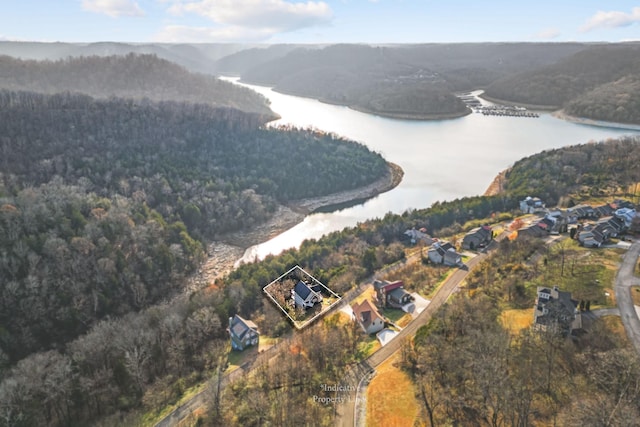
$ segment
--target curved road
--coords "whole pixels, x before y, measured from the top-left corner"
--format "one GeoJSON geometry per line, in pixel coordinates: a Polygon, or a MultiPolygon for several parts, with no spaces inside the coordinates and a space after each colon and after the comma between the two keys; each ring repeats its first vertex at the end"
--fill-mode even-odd
{"type": "Polygon", "coordinates": [[[640,279],[634,275],[634,270],[638,262],[638,258],[640,255],[640,240],[633,243],[624,256],[620,267],[616,276],[615,287],[615,293],[623,324],[629,338],[640,355],[640,320],[636,312],[631,295],[631,286],[640,286],[640,279]]]}
{"type": "MultiPolygon", "coordinates": [[[[481,253],[467,263],[465,268],[456,270],[445,282],[434,296],[429,305],[387,344],[379,349],[363,362],[357,365],[355,369],[344,378],[342,385],[357,387],[363,376],[368,374],[399,350],[406,339],[412,337],[421,326],[425,325],[454,292],[474,267],[487,257],[487,253],[481,253]]],[[[363,399],[348,399],[337,407],[337,426],[350,427],[364,425],[363,411],[355,407],[359,404],[366,405],[363,399]],[[357,409],[359,414],[355,415],[357,409]]],[[[498,237],[498,241],[507,236],[505,234],[498,237]]],[[[493,248],[496,244],[492,242],[489,248],[493,248]]]]}

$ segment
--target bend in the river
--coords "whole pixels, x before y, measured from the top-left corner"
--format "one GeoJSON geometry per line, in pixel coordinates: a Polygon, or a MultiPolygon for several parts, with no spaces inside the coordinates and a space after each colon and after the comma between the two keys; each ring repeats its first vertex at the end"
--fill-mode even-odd
{"type": "Polygon", "coordinates": [[[639,132],[634,130],[591,126],[562,120],[547,112],[540,112],[540,118],[488,116],[473,114],[451,120],[417,121],[385,118],[356,111],[346,107],[322,103],[316,100],[281,94],[261,86],[245,85],[266,96],[271,102],[272,109],[282,117],[274,125],[287,124],[299,127],[311,127],[330,132],[364,143],[371,149],[380,153],[389,161],[400,165],[404,172],[404,177],[400,185],[361,204],[329,213],[314,213],[305,217],[304,221],[267,242],[249,248],[241,260],[248,261],[279,253],[287,248],[299,246],[306,238],[318,238],[327,233],[355,225],[368,219],[384,216],[388,212],[401,213],[409,209],[426,208],[435,202],[482,194],[497,174],[521,158],[549,149],[601,140],[639,132]]]}

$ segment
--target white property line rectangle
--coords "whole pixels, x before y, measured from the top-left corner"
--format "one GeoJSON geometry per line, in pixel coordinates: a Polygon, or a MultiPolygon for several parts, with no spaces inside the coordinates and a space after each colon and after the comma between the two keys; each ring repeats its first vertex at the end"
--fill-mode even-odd
{"type": "Polygon", "coordinates": [[[293,324],[296,329],[302,329],[314,321],[319,317],[327,313],[337,304],[341,302],[342,298],[321,282],[298,265],[296,265],[274,280],[263,288],[263,291],[271,300],[285,315],[293,324]],[[312,279],[316,283],[322,286],[326,291],[337,299],[336,301],[322,310],[310,319],[309,319],[302,323],[293,319],[289,314],[284,307],[281,306],[269,292],[268,288],[295,270],[299,270],[312,279]]]}

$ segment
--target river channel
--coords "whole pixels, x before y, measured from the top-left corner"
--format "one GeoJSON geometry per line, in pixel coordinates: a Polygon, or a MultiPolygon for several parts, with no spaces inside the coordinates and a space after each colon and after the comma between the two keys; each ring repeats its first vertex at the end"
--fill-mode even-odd
{"type": "Polygon", "coordinates": [[[640,134],[638,131],[578,124],[556,118],[547,112],[540,112],[539,118],[488,116],[476,113],[455,119],[430,121],[419,121],[391,119],[359,112],[346,107],[327,104],[311,99],[281,94],[265,87],[242,84],[268,97],[272,110],[282,117],[272,125],[286,124],[301,127],[311,127],[330,132],[361,142],[373,150],[382,154],[384,158],[401,166],[404,171],[403,181],[395,188],[361,204],[332,212],[310,214],[301,223],[268,241],[250,248],[245,253],[241,261],[261,259],[270,254],[277,254],[288,248],[299,246],[305,239],[318,238],[327,233],[355,225],[368,219],[384,216],[388,212],[401,213],[409,209],[425,208],[438,201],[483,194],[497,174],[521,158],[549,149],[618,137],[627,134],[640,134]]]}

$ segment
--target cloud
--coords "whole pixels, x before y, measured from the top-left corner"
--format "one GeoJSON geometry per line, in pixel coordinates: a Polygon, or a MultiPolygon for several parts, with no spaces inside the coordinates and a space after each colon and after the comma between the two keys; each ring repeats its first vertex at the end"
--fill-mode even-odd
{"type": "Polygon", "coordinates": [[[140,7],[137,2],[130,0],[82,0],[82,8],[87,11],[104,14],[112,17],[129,16],[144,16],[144,12],[140,7]]]}
{"type": "Polygon", "coordinates": [[[555,28],[548,28],[542,30],[535,35],[535,38],[545,40],[549,40],[557,38],[560,34],[561,34],[559,30],[555,28]]]}
{"type": "Polygon", "coordinates": [[[169,12],[176,15],[181,15],[185,13],[194,13],[209,19],[217,24],[259,32],[272,34],[293,31],[304,28],[328,24],[334,15],[328,4],[322,1],[293,2],[282,0],[170,0],[169,12]]]}
{"type": "Polygon", "coordinates": [[[640,7],[636,7],[632,9],[631,13],[627,13],[618,11],[611,11],[607,12],[603,11],[599,11],[588,20],[579,30],[583,32],[586,32],[601,28],[615,28],[627,26],[640,22],[640,7]]]}
{"type": "Polygon", "coordinates": [[[222,43],[227,42],[235,42],[239,41],[246,42],[258,42],[267,39],[273,35],[273,32],[263,29],[253,29],[244,27],[230,26],[220,28],[202,27],[192,27],[180,25],[170,25],[163,28],[154,38],[155,42],[172,43],[200,43],[207,42],[211,43],[216,42],[222,43]]]}

